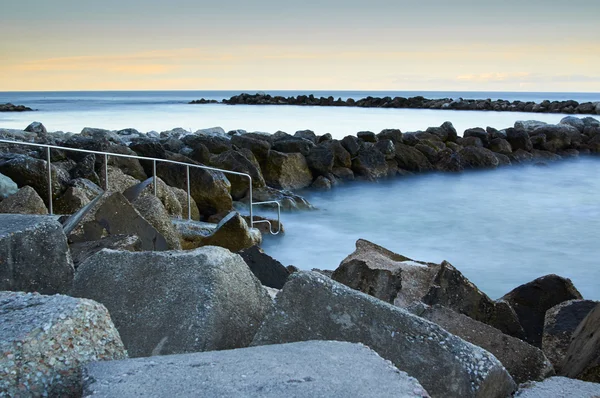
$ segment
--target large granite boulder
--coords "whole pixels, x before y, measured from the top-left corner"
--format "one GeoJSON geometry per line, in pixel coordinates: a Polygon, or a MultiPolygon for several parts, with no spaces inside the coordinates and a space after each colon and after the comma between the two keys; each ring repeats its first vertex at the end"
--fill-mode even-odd
{"type": "Polygon", "coordinates": [[[198,130],[193,134],[188,134],[181,138],[181,141],[186,145],[194,150],[201,146],[206,147],[210,153],[219,154],[231,150],[232,146],[231,137],[227,135],[224,131],[217,131],[213,132],[209,131],[202,131],[198,130]]]}
{"type": "Polygon", "coordinates": [[[88,204],[104,192],[100,187],[88,179],[81,178],[70,181],[69,186],[62,196],[58,198],[54,205],[55,213],[60,214],[73,214],[88,204]]]}
{"type": "Polygon", "coordinates": [[[499,165],[499,160],[492,151],[486,148],[473,146],[469,146],[462,149],[458,152],[460,156],[463,168],[468,169],[491,168],[495,168],[499,165]]]}
{"type": "Polygon", "coordinates": [[[13,180],[6,176],[2,174],[0,174],[0,200],[1,200],[17,192],[18,190],[18,186],[13,180]]]}
{"type": "Polygon", "coordinates": [[[237,148],[244,148],[248,149],[252,152],[259,162],[263,162],[269,156],[269,152],[271,148],[271,144],[266,140],[255,137],[248,134],[240,134],[232,136],[231,141],[232,145],[237,148]]]}
{"type": "MultiPolygon", "coordinates": [[[[265,181],[262,175],[260,168],[255,165],[242,154],[233,150],[229,150],[211,158],[211,165],[215,167],[227,170],[249,174],[252,178],[253,188],[260,188],[266,186],[265,181]]],[[[238,200],[246,196],[249,189],[250,180],[247,177],[230,174],[226,174],[227,179],[231,182],[231,193],[233,200],[238,200]]]]}
{"type": "Polygon", "coordinates": [[[274,398],[287,397],[309,398],[318,397],[415,397],[428,397],[427,393],[415,379],[398,370],[370,349],[360,344],[330,341],[310,341],[221,351],[136,359],[107,363],[101,362],[88,365],[84,370],[85,376],[84,395],[96,397],[171,396],[176,391],[177,397],[270,397],[274,398]]]}
{"type": "Polygon", "coordinates": [[[288,189],[293,190],[307,187],[312,183],[313,177],[305,158],[301,153],[291,153],[287,154],[271,150],[266,160],[262,169],[264,178],[268,186],[280,189],[288,189]]]}
{"type": "Polygon", "coordinates": [[[420,172],[432,170],[433,167],[425,155],[418,150],[405,144],[397,143],[395,145],[396,155],[395,159],[397,162],[399,168],[409,171],[420,172]]]}
{"type": "Polygon", "coordinates": [[[350,168],[352,164],[352,160],[350,154],[343,146],[338,140],[329,140],[331,141],[326,141],[319,145],[321,145],[330,149],[334,155],[334,168],[339,168],[341,167],[346,168],[350,168]]]}
{"type": "Polygon", "coordinates": [[[548,358],[555,367],[559,367],[565,356],[571,342],[574,333],[577,328],[585,318],[599,303],[591,300],[570,300],[561,303],[551,308],[546,312],[544,324],[542,343],[542,349],[548,358]]]}
{"type": "Polygon", "coordinates": [[[533,147],[530,136],[528,132],[522,129],[516,128],[509,128],[506,130],[507,136],[507,140],[510,144],[514,152],[520,149],[526,151],[532,151],[533,147]]]}
{"type": "Polygon", "coordinates": [[[478,138],[481,142],[483,146],[487,148],[489,145],[491,140],[488,132],[482,128],[472,128],[464,131],[463,137],[466,138],[471,137],[478,138]]]}
{"type": "Polygon", "coordinates": [[[312,148],[306,158],[307,163],[314,176],[326,176],[331,173],[334,166],[334,154],[331,149],[324,145],[321,144],[317,146],[312,148]]]}
{"type": "Polygon", "coordinates": [[[542,351],[517,338],[506,335],[497,329],[446,308],[438,305],[434,306],[419,305],[410,310],[417,315],[437,324],[449,332],[492,353],[505,367],[517,384],[532,380],[542,380],[555,374],[553,367],[542,351]]]}
{"type": "Polygon", "coordinates": [[[46,294],[65,293],[70,287],[73,277],[74,269],[66,238],[60,223],[52,218],[47,216],[0,214],[0,290],[35,292],[46,294]]]}
{"type": "Polygon", "coordinates": [[[104,250],[92,256],[79,266],[71,292],[72,296],[90,298],[104,304],[109,311],[125,345],[131,357],[227,349],[244,347],[249,344],[271,304],[271,300],[242,258],[226,249],[218,247],[205,247],[185,252],[129,252],[104,250]]]}
{"type": "Polygon", "coordinates": [[[567,124],[559,124],[557,125],[545,125],[537,128],[529,135],[534,136],[542,135],[546,137],[546,141],[544,145],[544,149],[553,152],[569,148],[573,145],[582,141],[581,132],[576,128],[567,124]]]}
{"type": "Polygon", "coordinates": [[[569,377],[597,383],[600,383],[600,303],[584,318],[573,334],[572,341],[566,353],[564,361],[559,366],[559,374],[569,377]]]}
{"type": "Polygon", "coordinates": [[[564,118],[558,123],[561,124],[568,125],[575,128],[581,133],[583,133],[585,127],[585,123],[582,119],[572,116],[568,116],[564,118]]]}
{"type": "Polygon", "coordinates": [[[370,181],[374,181],[378,179],[386,177],[388,173],[388,166],[386,160],[385,155],[373,146],[362,146],[358,152],[357,156],[352,159],[352,170],[356,176],[362,177],[370,181]]]}
{"type": "Polygon", "coordinates": [[[433,397],[506,397],[516,389],[515,383],[498,360],[485,350],[470,344],[432,323],[399,308],[347,287],[315,272],[295,272],[278,295],[273,308],[264,320],[251,345],[263,345],[312,340],[334,340],[364,343],[384,358],[389,360],[401,370],[416,378],[433,397]]]}
{"type": "Polygon", "coordinates": [[[0,213],[24,214],[43,215],[48,214],[48,210],[41,198],[34,189],[28,186],[24,186],[12,195],[0,202],[0,213]]]}
{"type": "Polygon", "coordinates": [[[588,398],[597,398],[600,394],[600,384],[581,381],[559,376],[555,376],[539,382],[528,383],[521,386],[514,397],[523,398],[563,398],[567,397],[588,398]]]}
{"type": "Polygon", "coordinates": [[[513,308],[516,313],[525,333],[524,340],[537,347],[542,347],[542,340],[545,316],[547,311],[556,305],[569,300],[578,299],[582,299],[581,295],[574,286],[570,279],[551,274],[536,279],[526,284],[520,286],[503,296],[502,300],[506,301],[513,308]]]}
{"type": "Polygon", "coordinates": [[[69,246],[75,269],[84,261],[96,253],[104,249],[108,249],[122,251],[142,251],[142,246],[140,238],[134,235],[110,235],[94,241],[90,241],[71,243],[69,246]]]}
{"type": "Polygon", "coordinates": [[[430,127],[425,131],[428,133],[437,136],[441,141],[446,142],[450,141],[451,142],[456,142],[458,135],[456,130],[450,121],[448,121],[443,123],[440,127],[430,127]]]}
{"type": "Polygon", "coordinates": [[[315,146],[314,142],[306,139],[294,137],[285,137],[287,138],[276,140],[273,144],[272,149],[279,152],[284,153],[300,153],[305,156],[307,156],[312,148],[315,146]]]}
{"type": "Polygon", "coordinates": [[[105,307],[90,300],[78,299],[62,295],[44,296],[35,293],[9,292],[0,292],[0,396],[15,397],[73,397],[81,395],[82,387],[81,367],[91,362],[124,359],[127,355],[120,338],[105,307]]]}
{"type": "MultiPolygon", "coordinates": [[[[187,217],[187,199],[181,203],[179,199],[179,194],[175,191],[180,189],[170,187],[161,179],[157,177],[156,181],[157,183],[156,196],[160,201],[169,215],[174,218],[178,218],[187,217]]],[[[154,196],[154,181],[148,185],[139,193],[140,197],[150,195],[154,196]]],[[[196,212],[197,214],[197,207],[196,212]]]]}
{"type": "Polygon", "coordinates": [[[163,236],[167,243],[168,250],[179,250],[182,248],[180,242],[179,235],[174,227],[170,216],[158,197],[151,195],[145,195],[135,199],[132,203],[134,207],[147,222],[149,223],[163,236]]]}
{"type": "Polygon", "coordinates": [[[509,142],[505,139],[501,138],[496,138],[492,140],[491,140],[490,144],[489,149],[494,152],[507,155],[507,154],[512,153],[512,147],[509,142]]]}
{"type": "Polygon", "coordinates": [[[238,253],[244,260],[250,269],[265,287],[266,286],[277,289],[281,289],[287,281],[290,273],[282,264],[267,254],[258,246],[252,246],[252,247],[242,250],[238,253]]]}

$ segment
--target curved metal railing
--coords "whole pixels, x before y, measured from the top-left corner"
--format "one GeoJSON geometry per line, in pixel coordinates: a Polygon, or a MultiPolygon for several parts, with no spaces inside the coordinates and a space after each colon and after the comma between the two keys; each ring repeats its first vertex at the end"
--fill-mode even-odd
{"type": "Polygon", "coordinates": [[[108,158],[113,157],[128,158],[149,161],[153,161],[153,183],[154,195],[157,196],[157,177],[156,166],[158,162],[173,164],[186,167],[186,183],[188,220],[191,220],[190,168],[197,168],[205,170],[221,172],[227,174],[240,176],[248,178],[249,184],[249,209],[250,227],[253,228],[254,224],[261,223],[269,223],[269,233],[276,235],[281,231],[280,214],[281,207],[279,201],[253,202],[252,195],[253,186],[252,182],[252,178],[249,174],[206,166],[193,164],[171,160],[124,154],[120,154],[66,147],[53,145],[10,140],[0,139],[0,143],[18,145],[32,146],[40,148],[46,148],[46,153],[49,206],[49,214],[53,214],[52,180],[51,163],[51,149],[101,155],[104,157],[104,188],[107,192],[109,188],[108,171],[108,158]],[[263,205],[266,204],[277,204],[278,208],[278,228],[276,232],[272,231],[272,226],[270,220],[262,220],[254,221],[253,210],[253,205],[263,205]]]}

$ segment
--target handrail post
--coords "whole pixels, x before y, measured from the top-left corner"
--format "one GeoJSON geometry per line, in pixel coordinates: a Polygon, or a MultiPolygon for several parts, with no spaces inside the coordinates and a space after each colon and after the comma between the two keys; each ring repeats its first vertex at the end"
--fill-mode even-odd
{"type": "Polygon", "coordinates": [[[47,154],[47,162],[48,184],[48,193],[49,213],[51,215],[53,215],[53,199],[52,180],[51,159],[51,148],[47,146],[46,156],[47,154]]]}
{"type": "Polygon", "coordinates": [[[186,171],[187,191],[187,196],[188,216],[188,220],[191,220],[191,201],[190,182],[190,169],[189,165],[187,166],[186,167],[186,171]]]}
{"type": "Polygon", "coordinates": [[[249,174],[248,176],[249,180],[249,206],[250,224],[250,228],[253,228],[254,221],[253,218],[253,189],[252,178],[249,174]]]}
{"type": "Polygon", "coordinates": [[[156,160],[153,160],[153,174],[154,196],[157,196],[157,181],[156,164],[156,160]]]}
{"type": "Polygon", "coordinates": [[[105,191],[107,191],[109,190],[108,171],[108,156],[105,152],[104,157],[104,168],[105,186],[105,191]]]}

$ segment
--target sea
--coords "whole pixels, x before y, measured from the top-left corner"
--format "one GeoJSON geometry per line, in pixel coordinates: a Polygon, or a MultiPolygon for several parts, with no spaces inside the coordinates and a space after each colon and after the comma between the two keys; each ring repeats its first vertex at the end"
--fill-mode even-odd
{"type": "MultiPolygon", "coordinates": [[[[544,165],[515,166],[497,170],[466,172],[459,174],[428,174],[370,183],[347,183],[325,192],[306,191],[301,193],[317,208],[313,211],[283,213],[282,218],[286,233],[278,236],[265,236],[262,249],[285,265],[294,265],[302,269],[335,269],[352,250],[357,239],[366,239],[413,259],[432,262],[449,261],[492,298],[498,298],[519,285],[548,274],[557,274],[571,279],[586,299],[600,300],[600,158],[582,157],[544,165]]],[[[0,113],[0,128],[23,129],[33,121],[42,122],[49,131],[80,132],[85,126],[114,130],[134,128],[142,132],[168,130],[178,127],[191,131],[218,126],[227,131],[237,129],[266,132],[312,130],[319,134],[331,133],[337,139],[361,131],[379,131],[386,128],[398,128],[405,132],[422,130],[451,120],[459,134],[467,128],[492,126],[499,129],[513,126],[515,121],[534,119],[556,124],[566,115],[495,112],[332,107],[229,105],[220,104],[190,105],[190,101],[202,98],[220,100],[242,92],[255,93],[259,90],[238,91],[34,92],[0,92],[0,103],[10,102],[35,108],[36,112],[0,113]]],[[[346,99],[370,96],[423,96],[429,98],[499,99],[529,101],[557,100],[600,101],[600,93],[457,92],[267,91],[271,95],[295,96],[302,94],[346,99]]],[[[271,215],[268,211],[257,210],[258,214],[271,215]]]]}

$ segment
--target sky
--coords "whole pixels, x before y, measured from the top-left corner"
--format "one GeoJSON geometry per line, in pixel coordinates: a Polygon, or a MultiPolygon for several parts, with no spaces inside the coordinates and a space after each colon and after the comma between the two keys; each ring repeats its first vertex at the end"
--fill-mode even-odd
{"type": "Polygon", "coordinates": [[[0,91],[91,90],[339,90],[538,91],[600,92],[600,0],[506,0],[500,1],[478,0],[277,0],[254,1],[250,0],[136,0],[0,0],[0,91]]]}

